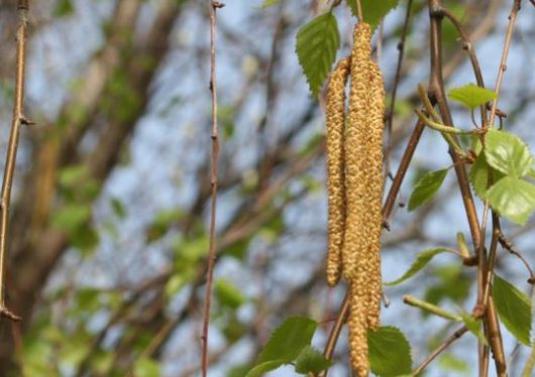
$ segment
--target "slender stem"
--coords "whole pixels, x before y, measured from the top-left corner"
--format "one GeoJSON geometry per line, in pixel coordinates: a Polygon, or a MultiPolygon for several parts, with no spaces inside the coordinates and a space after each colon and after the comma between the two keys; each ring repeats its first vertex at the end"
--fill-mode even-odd
{"type": "Polygon", "coordinates": [[[6,292],[6,272],[9,217],[11,194],[20,134],[21,125],[28,123],[23,114],[24,108],[24,87],[26,64],[26,43],[29,5],[28,0],[19,0],[17,6],[18,11],[19,23],[17,34],[17,63],[15,85],[15,96],[13,110],[11,129],[9,140],[1,192],[0,197],[0,209],[1,213],[0,222],[0,315],[16,321],[21,319],[7,309],[5,300],[6,292]]]}
{"type": "Polygon", "coordinates": [[[218,9],[225,5],[214,0],[210,0],[210,35],[211,41],[210,58],[211,56],[210,79],[211,103],[212,107],[211,118],[211,138],[212,142],[211,165],[211,209],[209,239],[209,251],[208,255],[203,320],[202,336],[201,369],[203,377],[207,377],[208,369],[208,342],[211,302],[211,297],[213,281],[213,274],[216,256],[216,217],[217,201],[218,179],[219,139],[219,134],[217,114],[217,91],[216,68],[216,33],[217,19],[216,14],[218,9]]]}
{"type": "Polygon", "coordinates": [[[391,149],[390,142],[392,137],[393,121],[394,114],[397,97],[397,93],[401,77],[402,66],[405,54],[405,43],[410,23],[410,18],[413,0],[408,0],[406,10],[403,27],[402,30],[400,40],[397,46],[398,52],[398,58],[394,82],[392,90],[391,100],[389,110],[387,116],[387,120],[386,129],[389,142],[389,145],[385,153],[385,160],[387,164],[387,171],[390,172],[390,157],[391,149]]]}
{"type": "MultiPolygon", "coordinates": [[[[350,294],[346,293],[339,314],[335,323],[332,328],[324,351],[324,355],[326,359],[331,360],[336,346],[336,344],[344,324],[346,322],[350,307],[350,300],[349,295],[350,294]]],[[[328,369],[322,374],[320,374],[320,377],[327,377],[328,369]]]]}
{"type": "Polygon", "coordinates": [[[500,94],[505,72],[507,68],[507,61],[511,44],[514,28],[516,21],[518,12],[521,7],[521,0],[514,0],[511,12],[509,16],[509,21],[507,30],[505,38],[504,46],[500,63],[495,90],[496,94],[496,97],[493,102],[491,111],[489,124],[492,126],[494,122],[496,114],[499,95],[500,94]]]}
{"type": "Polygon", "coordinates": [[[357,15],[359,20],[359,22],[364,22],[363,13],[362,9],[361,0],[356,0],[357,11],[357,15]]]}
{"type": "Polygon", "coordinates": [[[438,347],[413,371],[412,375],[417,376],[424,371],[425,368],[445,350],[453,343],[464,335],[468,330],[467,326],[463,326],[456,331],[438,347]]]}
{"type": "Polygon", "coordinates": [[[415,296],[407,295],[402,298],[405,304],[419,308],[425,311],[448,320],[459,321],[457,322],[463,321],[461,317],[445,310],[435,305],[425,301],[418,299],[415,296]]]}

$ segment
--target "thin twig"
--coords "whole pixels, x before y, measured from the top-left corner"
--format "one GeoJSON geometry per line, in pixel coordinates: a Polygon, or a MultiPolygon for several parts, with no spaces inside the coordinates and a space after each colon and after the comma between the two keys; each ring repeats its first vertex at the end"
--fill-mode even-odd
{"type": "Polygon", "coordinates": [[[426,358],[413,372],[412,375],[417,376],[437,357],[453,343],[464,335],[468,330],[467,326],[463,326],[457,330],[426,358]]]}
{"type": "Polygon", "coordinates": [[[218,179],[219,136],[217,116],[217,91],[216,68],[216,14],[218,9],[225,5],[214,0],[210,0],[210,33],[211,45],[210,54],[211,58],[210,77],[210,86],[212,107],[211,118],[211,138],[212,142],[211,165],[211,209],[209,239],[209,251],[208,255],[203,320],[202,337],[201,366],[202,376],[207,377],[208,367],[208,342],[211,302],[211,294],[213,282],[213,273],[216,256],[216,233],[215,235],[217,201],[218,179]]]}
{"type": "Polygon", "coordinates": [[[446,319],[460,322],[462,319],[461,317],[450,312],[435,305],[425,301],[416,298],[416,297],[409,295],[403,296],[403,302],[408,305],[419,308],[424,311],[446,319]]]}
{"type": "Polygon", "coordinates": [[[401,74],[402,66],[405,54],[405,44],[409,26],[413,0],[408,0],[406,10],[403,27],[402,30],[400,40],[397,46],[398,52],[398,59],[396,67],[396,70],[392,92],[390,105],[387,117],[386,131],[388,139],[388,146],[385,152],[385,159],[387,166],[387,171],[390,172],[390,161],[391,145],[393,123],[393,119],[397,97],[397,93],[400,81],[401,81],[401,74]]]}
{"type": "Polygon", "coordinates": [[[495,90],[496,96],[493,102],[489,122],[490,126],[492,126],[494,122],[496,114],[497,108],[498,99],[500,94],[505,72],[507,68],[507,61],[511,44],[514,29],[517,17],[518,12],[521,7],[521,0],[514,0],[514,2],[509,17],[509,21],[505,38],[504,46],[500,63],[497,79],[495,90]]]}
{"type": "Polygon", "coordinates": [[[14,321],[19,321],[21,318],[14,314],[7,308],[5,300],[6,292],[6,281],[7,243],[11,194],[21,125],[31,123],[24,117],[24,87],[26,63],[26,42],[29,5],[27,0],[19,0],[17,5],[19,20],[19,25],[17,33],[17,64],[15,84],[15,95],[10,136],[7,153],[3,180],[1,192],[0,207],[1,214],[0,223],[0,315],[14,321]]]}

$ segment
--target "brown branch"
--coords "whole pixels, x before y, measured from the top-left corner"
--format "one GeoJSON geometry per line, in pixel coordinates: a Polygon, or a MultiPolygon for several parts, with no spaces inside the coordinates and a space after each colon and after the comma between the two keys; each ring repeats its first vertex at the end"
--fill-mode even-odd
{"type": "MultiPolygon", "coordinates": [[[[402,63],[404,59],[405,45],[406,38],[408,33],[408,29],[410,21],[410,17],[413,0],[408,0],[402,32],[399,42],[397,46],[398,52],[398,58],[393,88],[392,91],[390,107],[387,116],[387,122],[386,127],[388,139],[390,144],[392,138],[393,116],[394,114],[398,87],[401,80],[402,63]]],[[[387,164],[387,172],[389,172],[391,146],[389,145],[386,151],[384,159],[387,164]]]]}
{"type": "Polygon", "coordinates": [[[205,296],[203,316],[201,360],[201,369],[203,377],[207,377],[208,369],[208,342],[211,302],[211,294],[213,282],[213,273],[216,257],[216,219],[218,180],[218,172],[219,140],[217,116],[217,91],[216,68],[216,23],[217,19],[216,14],[218,9],[225,5],[214,0],[210,0],[210,30],[211,44],[210,55],[211,59],[210,81],[210,85],[212,108],[212,125],[211,136],[212,142],[211,165],[211,211],[209,237],[209,249],[207,265],[205,296]]]}
{"type": "Polygon", "coordinates": [[[425,368],[445,350],[453,343],[464,335],[468,330],[467,326],[463,326],[456,331],[439,346],[413,371],[412,375],[417,376],[424,371],[425,368]]]}
{"type": "Polygon", "coordinates": [[[28,22],[28,15],[29,7],[28,0],[19,0],[17,5],[19,21],[19,25],[17,33],[17,63],[15,85],[15,96],[13,110],[12,121],[7,153],[1,192],[0,207],[1,214],[0,223],[0,315],[14,321],[19,321],[21,318],[11,312],[7,307],[5,301],[6,292],[5,285],[7,254],[7,243],[11,194],[21,125],[30,123],[24,116],[24,95],[26,60],[26,42],[28,22]]]}

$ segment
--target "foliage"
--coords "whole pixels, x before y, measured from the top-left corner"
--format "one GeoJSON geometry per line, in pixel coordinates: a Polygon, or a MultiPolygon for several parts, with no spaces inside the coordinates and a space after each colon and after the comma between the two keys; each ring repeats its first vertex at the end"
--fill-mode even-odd
{"type": "Polygon", "coordinates": [[[340,44],[340,39],[336,17],[330,11],[319,16],[301,28],[297,34],[296,49],[300,64],[306,77],[313,95],[317,96],[322,85],[328,75],[335,60],[337,51],[340,44]]]}

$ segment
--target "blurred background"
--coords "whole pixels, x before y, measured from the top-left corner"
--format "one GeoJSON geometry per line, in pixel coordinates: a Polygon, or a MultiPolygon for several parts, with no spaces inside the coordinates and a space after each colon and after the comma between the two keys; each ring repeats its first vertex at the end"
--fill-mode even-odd
{"type": "MultiPolygon", "coordinates": [[[[208,1],[180,0],[43,0],[31,2],[26,113],[37,125],[23,128],[17,166],[9,253],[8,300],[11,309],[25,318],[20,326],[0,320],[0,376],[198,376],[208,222],[210,125],[208,1]]],[[[290,315],[306,315],[322,323],[313,343],[322,349],[346,288],[328,289],[323,275],[326,244],[326,210],[323,103],[312,98],[294,52],[296,30],[330,5],[321,0],[282,0],[264,9],[261,0],[228,0],[218,14],[218,62],[221,140],[218,252],[209,355],[211,377],[242,377],[277,324],[290,315]]],[[[393,280],[403,273],[419,251],[436,246],[455,247],[456,232],[470,236],[452,171],[434,201],[411,213],[403,206],[417,177],[428,170],[451,166],[446,144],[437,133],[425,132],[405,181],[384,242],[384,280],[393,280]]],[[[474,307],[475,273],[450,256],[440,256],[418,276],[402,286],[384,289],[391,305],[383,311],[383,323],[400,327],[411,341],[414,362],[420,361],[455,328],[445,320],[432,318],[404,305],[401,297],[408,293],[455,311],[474,307]]],[[[535,47],[535,11],[526,1],[518,20],[499,108],[508,114],[505,127],[533,143],[535,47]]],[[[415,121],[416,85],[429,79],[428,15],[424,0],[414,3],[391,135],[386,140],[388,171],[394,173],[415,121]]],[[[511,1],[500,0],[443,2],[460,18],[473,39],[487,86],[494,87],[511,1]]],[[[0,154],[4,159],[14,91],[16,11],[15,0],[1,0],[0,9],[0,154]]],[[[375,38],[377,57],[384,72],[388,97],[392,89],[406,2],[402,0],[399,7],[388,15],[375,38]]],[[[475,376],[476,338],[466,335],[430,367],[427,376],[475,376]]],[[[444,35],[446,90],[475,81],[453,27],[446,23],[444,35]]],[[[528,273],[518,259],[500,250],[498,272],[528,292],[528,273]]],[[[533,266],[533,220],[521,229],[505,223],[505,233],[533,266]]],[[[503,329],[511,376],[518,376],[528,353],[503,329]]],[[[345,6],[336,8],[345,55],[348,51],[354,20],[345,6]]],[[[336,350],[332,377],[348,376],[345,332],[336,350]]],[[[470,127],[470,115],[459,107],[453,107],[457,127],[470,127]]],[[[282,368],[269,376],[293,376],[292,368],[282,368]]]]}

